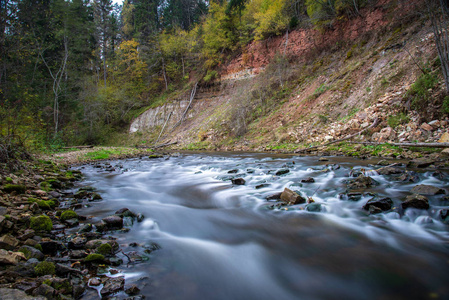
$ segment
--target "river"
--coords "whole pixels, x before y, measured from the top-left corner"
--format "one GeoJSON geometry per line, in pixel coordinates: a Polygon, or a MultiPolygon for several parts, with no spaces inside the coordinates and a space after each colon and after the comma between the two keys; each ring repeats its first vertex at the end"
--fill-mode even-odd
{"type": "MultiPolygon", "coordinates": [[[[133,251],[149,259],[127,265],[127,258],[123,255],[124,264],[116,268],[125,276],[127,283],[136,283],[147,299],[312,299],[449,299],[449,225],[443,224],[438,212],[449,205],[446,195],[429,196],[431,206],[428,211],[409,208],[404,211],[400,206],[401,201],[416,184],[427,184],[447,189],[449,185],[447,173],[436,175],[430,170],[419,172],[420,183],[397,181],[394,176],[382,176],[370,171],[378,160],[357,160],[331,156],[328,161],[318,161],[318,157],[274,156],[263,154],[185,153],[178,156],[110,161],[115,170],[107,171],[94,165],[86,165],[78,168],[84,173],[85,179],[81,184],[95,187],[102,197],[102,201],[81,209],[78,213],[93,217],[90,221],[97,221],[124,207],[146,216],[143,222],[133,224],[129,233],[113,233],[124,253],[133,251]],[[267,196],[283,191],[285,187],[295,190],[321,204],[321,212],[310,212],[304,209],[306,204],[291,206],[278,206],[266,200],[267,196]],[[363,192],[359,201],[349,201],[343,195],[347,188],[345,181],[358,171],[364,171],[381,184],[363,192]],[[393,200],[394,208],[387,212],[371,215],[361,207],[376,194],[380,197],[387,196],[393,200]],[[231,176],[244,178],[246,185],[234,185],[228,180],[231,176]],[[301,179],[313,177],[314,183],[301,183],[301,179]],[[285,175],[275,175],[278,170],[289,170],[285,175]],[[145,250],[154,249],[156,244],[160,249],[150,252],[145,250]]],[[[124,292],[117,297],[126,298],[124,292]]]]}

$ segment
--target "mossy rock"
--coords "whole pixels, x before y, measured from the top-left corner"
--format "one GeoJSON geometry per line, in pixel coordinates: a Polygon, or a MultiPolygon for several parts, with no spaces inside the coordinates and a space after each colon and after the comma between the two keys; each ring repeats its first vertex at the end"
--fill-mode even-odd
{"type": "Polygon", "coordinates": [[[26,190],[26,186],[25,185],[7,184],[2,187],[3,191],[9,193],[13,192],[17,192],[19,194],[24,194],[26,190]]]}
{"type": "Polygon", "coordinates": [[[72,210],[68,210],[64,211],[61,215],[60,219],[63,221],[71,219],[77,219],[78,217],[78,215],[72,210]]]}
{"type": "Polygon", "coordinates": [[[37,201],[38,206],[42,209],[49,210],[54,207],[55,207],[55,202],[51,200],[46,201],[44,200],[39,200],[40,201],[37,201]]]}
{"type": "Polygon", "coordinates": [[[35,266],[34,270],[37,276],[51,275],[55,274],[55,265],[51,262],[44,261],[39,263],[35,266]]]}
{"type": "Polygon", "coordinates": [[[5,180],[7,182],[11,184],[13,181],[14,180],[10,177],[6,177],[5,180]]]}
{"type": "Polygon", "coordinates": [[[48,216],[42,215],[37,217],[32,217],[31,220],[30,225],[31,229],[38,231],[51,231],[53,227],[52,221],[51,220],[48,216]]]}
{"type": "Polygon", "coordinates": [[[84,260],[86,262],[103,262],[105,258],[104,255],[96,253],[91,253],[93,254],[89,254],[84,260]]]}
{"type": "Polygon", "coordinates": [[[97,253],[101,254],[102,255],[107,255],[111,254],[113,250],[111,245],[107,243],[105,243],[101,245],[97,248],[97,253]]]}

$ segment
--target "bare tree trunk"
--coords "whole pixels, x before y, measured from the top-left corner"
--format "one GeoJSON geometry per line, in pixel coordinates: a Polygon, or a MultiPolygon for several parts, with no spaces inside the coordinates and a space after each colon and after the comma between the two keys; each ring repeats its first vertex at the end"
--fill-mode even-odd
{"type": "Polygon", "coordinates": [[[165,61],[163,57],[162,58],[162,67],[163,75],[165,83],[165,87],[168,92],[168,85],[165,69],[165,61]]]}
{"type": "Polygon", "coordinates": [[[442,0],[426,0],[426,3],[431,22],[436,44],[437,49],[441,64],[442,70],[443,75],[447,92],[449,92],[449,38],[448,33],[449,27],[449,14],[447,4],[442,0]]]}
{"type": "Polygon", "coordinates": [[[52,86],[54,97],[53,117],[54,119],[54,135],[56,136],[59,130],[59,96],[61,92],[61,80],[63,79],[67,63],[68,57],[68,43],[67,36],[64,36],[64,55],[62,59],[60,67],[56,74],[53,73],[47,62],[43,56],[43,52],[44,51],[40,52],[41,57],[49,72],[53,80],[53,88],[52,86]]]}

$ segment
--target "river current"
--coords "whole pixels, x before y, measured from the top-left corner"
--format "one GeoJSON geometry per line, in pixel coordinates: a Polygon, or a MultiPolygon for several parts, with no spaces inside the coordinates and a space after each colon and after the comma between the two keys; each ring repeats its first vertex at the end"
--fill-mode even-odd
{"type": "MultiPolygon", "coordinates": [[[[416,184],[426,184],[448,189],[449,179],[445,172],[437,176],[430,170],[418,172],[420,183],[398,181],[394,176],[383,176],[371,171],[378,160],[350,160],[331,156],[328,161],[318,161],[317,157],[273,156],[257,154],[185,153],[178,156],[110,161],[115,170],[110,171],[90,165],[79,167],[86,177],[81,184],[95,187],[104,199],[82,209],[78,213],[93,217],[91,221],[95,222],[123,207],[146,216],[143,222],[133,224],[128,233],[113,233],[124,253],[132,251],[146,259],[128,264],[126,255],[121,255],[125,263],[117,268],[126,277],[126,283],[135,283],[148,299],[280,299],[449,299],[449,226],[442,222],[439,212],[448,206],[447,195],[429,196],[430,210],[402,209],[400,203],[416,184]],[[320,204],[321,212],[310,212],[305,209],[306,204],[290,206],[279,206],[265,198],[275,193],[282,192],[285,187],[294,190],[320,204]],[[381,184],[363,192],[359,200],[350,201],[343,195],[347,190],[346,180],[361,169],[381,184]],[[361,207],[375,195],[392,198],[395,207],[387,212],[371,215],[361,207]],[[245,179],[245,185],[232,185],[230,177],[245,179]],[[301,183],[301,179],[313,177],[314,183],[301,183]],[[289,170],[286,174],[276,175],[277,170],[289,170]]],[[[119,299],[127,296],[123,293],[118,295],[119,299]]]]}

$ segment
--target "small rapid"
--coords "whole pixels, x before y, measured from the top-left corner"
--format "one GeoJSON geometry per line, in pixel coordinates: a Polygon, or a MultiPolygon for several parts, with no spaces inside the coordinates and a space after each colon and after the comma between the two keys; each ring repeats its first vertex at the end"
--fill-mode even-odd
{"type": "MultiPolygon", "coordinates": [[[[81,185],[94,187],[104,200],[83,207],[79,212],[89,217],[93,223],[123,207],[146,216],[143,222],[133,224],[128,233],[115,233],[123,253],[134,251],[148,259],[130,264],[125,263],[117,268],[129,283],[136,283],[146,297],[157,299],[405,299],[449,299],[449,227],[441,217],[441,211],[448,208],[449,200],[446,194],[428,196],[430,209],[402,208],[401,203],[415,185],[424,184],[448,190],[449,182],[447,172],[417,171],[419,182],[401,181],[397,175],[380,175],[376,171],[375,161],[330,157],[328,161],[318,161],[317,157],[272,156],[260,154],[185,153],[177,156],[110,161],[113,170],[96,165],[85,165],[78,168],[86,175],[81,185]],[[287,188],[296,191],[306,199],[313,199],[316,210],[308,211],[307,203],[287,206],[266,198],[287,188]],[[380,213],[371,213],[362,207],[371,199],[389,197],[393,203],[392,208],[380,213]],[[377,184],[367,188],[354,190],[348,189],[348,182],[361,172],[375,180],[377,184]],[[244,185],[232,184],[231,179],[244,178],[244,185]],[[157,245],[157,251],[144,252],[153,245],[157,245]],[[302,181],[312,177],[314,181],[302,181]]],[[[123,292],[116,297],[127,298],[123,292]]]]}

